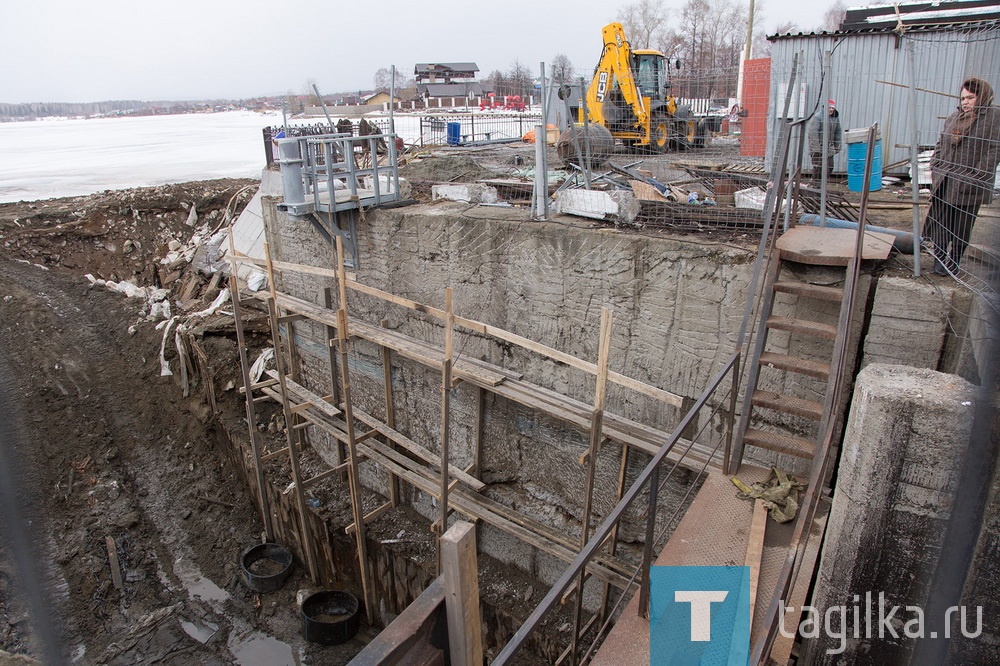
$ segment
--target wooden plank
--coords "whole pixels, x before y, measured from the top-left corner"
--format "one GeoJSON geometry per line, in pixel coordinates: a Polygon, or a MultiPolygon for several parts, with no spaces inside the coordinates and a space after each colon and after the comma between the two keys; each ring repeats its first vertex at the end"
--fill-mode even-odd
{"type": "MultiPolygon", "coordinates": [[[[269,379],[264,381],[256,383],[251,385],[251,390],[257,390],[266,387],[273,386],[279,382],[275,379],[269,379]]],[[[245,395],[246,391],[245,387],[241,386],[238,390],[240,395],[245,395]]]]}
{"type": "Polygon", "coordinates": [[[340,308],[337,312],[336,328],[338,336],[337,340],[340,357],[340,365],[344,420],[346,427],[348,460],[349,464],[347,474],[352,507],[353,521],[356,526],[355,537],[365,607],[373,612],[376,607],[375,597],[367,553],[367,541],[361,501],[361,485],[358,473],[358,457],[359,453],[354,430],[353,406],[348,357],[348,319],[343,238],[339,234],[336,238],[338,281],[340,289],[340,308]]]}
{"type": "MultiPolygon", "coordinates": [[[[392,381],[391,353],[388,347],[380,346],[380,351],[383,373],[383,385],[386,419],[386,424],[391,428],[395,429],[395,411],[392,381]]],[[[392,506],[398,506],[400,502],[399,487],[399,479],[390,473],[389,484],[389,499],[392,506]]],[[[387,319],[382,319],[380,325],[383,330],[389,326],[387,319]]]]}
{"type": "Polygon", "coordinates": [[[466,522],[459,522],[448,529],[440,539],[442,558],[442,576],[446,592],[445,596],[450,660],[456,666],[481,666],[483,662],[483,645],[476,547],[475,526],[466,522]]]}
{"type": "MultiPolygon", "coordinates": [[[[853,230],[826,227],[798,226],[790,229],[777,239],[776,244],[782,259],[815,265],[846,266],[854,254],[857,232],[853,230]]],[[[885,260],[889,256],[895,236],[866,230],[862,245],[862,260],[885,260]]]]}
{"type": "Polygon", "coordinates": [[[767,513],[763,500],[756,499],[754,506],[746,555],[745,566],[750,567],[750,618],[753,618],[757,594],[757,590],[760,572],[761,560],[763,555],[764,539],[766,527],[767,513]]]}
{"type": "MultiPolygon", "coordinates": [[[[280,347],[280,335],[277,322],[278,316],[278,309],[274,299],[270,297],[267,301],[275,350],[274,356],[280,391],[280,396],[286,427],[285,432],[293,481],[298,509],[302,541],[301,545],[313,584],[321,583],[316,554],[313,545],[313,536],[307,523],[309,512],[303,490],[296,443],[292,428],[293,420],[286,381],[287,374],[285,370],[283,356],[280,347]]],[[[268,276],[273,290],[273,273],[269,265],[268,276]]],[[[265,243],[265,254],[270,262],[270,254],[265,243]]],[[[302,442],[300,438],[297,443],[301,448],[302,442]]]]}
{"type": "MultiPolygon", "coordinates": [[[[366,524],[369,523],[393,508],[394,508],[391,502],[386,502],[364,516],[363,520],[366,524]]],[[[351,535],[356,531],[356,527],[353,522],[345,527],[345,532],[347,535],[351,535]]]]}
{"type": "MultiPolygon", "coordinates": [[[[294,394],[303,404],[307,403],[331,417],[335,417],[341,414],[340,410],[329,402],[331,396],[322,396],[310,390],[286,377],[285,382],[287,390],[294,394]]],[[[277,380],[278,376],[276,370],[270,369],[265,372],[270,377],[277,380]]]]}
{"type": "MultiPolygon", "coordinates": [[[[348,464],[345,462],[318,474],[303,482],[305,487],[309,487],[335,476],[345,470],[348,464]]],[[[365,456],[363,454],[359,456],[359,462],[364,460],[365,456]]]]}
{"type": "MultiPolygon", "coordinates": [[[[505,506],[460,486],[451,495],[451,503],[453,507],[473,520],[481,520],[567,563],[572,562],[576,554],[568,538],[541,524],[528,518],[505,506]]],[[[415,487],[439,501],[437,477],[424,467],[414,470],[416,463],[376,441],[371,440],[359,446],[373,461],[389,469],[415,487]]],[[[587,566],[594,576],[613,585],[619,589],[627,589],[631,572],[628,566],[618,561],[596,558],[587,566]]]]}
{"type": "MultiPolygon", "coordinates": [[[[455,325],[483,334],[487,334],[512,343],[589,373],[596,375],[598,365],[577,358],[526,338],[474,320],[456,316],[455,325]]],[[[440,362],[440,356],[431,345],[410,339],[410,346],[400,343],[406,337],[389,331],[380,332],[378,328],[352,319],[350,323],[352,332],[363,338],[390,348],[413,360],[432,366],[440,362]]],[[[610,370],[607,378],[613,383],[677,407],[683,407],[683,397],[610,370]]],[[[282,308],[301,313],[316,321],[335,327],[337,322],[325,309],[303,300],[280,293],[278,299],[282,308]]],[[[481,360],[474,363],[460,359],[454,366],[455,374],[461,378],[482,383],[483,364],[481,360]]],[[[503,372],[488,371],[492,373],[490,385],[499,384],[507,378],[503,372]]]]}
{"type": "Polygon", "coordinates": [[[117,547],[115,539],[107,535],[105,540],[109,561],[112,579],[115,588],[118,590],[123,590],[123,581],[121,571],[121,567],[117,552],[117,547]]]}
{"type": "MultiPolygon", "coordinates": [[[[431,465],[438,462],[437,457],[429,450],[421,446],[404,435],[382,423],[370,415],[359,409],[354,408],[354,417],[359,421],[376,430],[390,439],[394,443],[409,451],[431,465]]],[[[477,491],[485,488],[485,484],[465,472],[457,466],[449,464],[449,475],[461,481],[477,491]]]]}
{"type": "MultiPolygon", "coordinates": [[[[453,291],[452,287],[447,287],[445,300],[446,304],[446,315],[444,337],[444,357],[441,365],[442,375],[440,452],[440,506],[439,529],[438,534],[442,535],[448,528],[447,521],[449,513],[449,477],[448,472],[451,466],[449,453],[450,441],[450,401],[452,384],[453,345],[454,321],[453,298],[453,291]]],[[[444,565],[441,546],[439,540],[438,555],[438,573],[442,575],[444,565]]]]}

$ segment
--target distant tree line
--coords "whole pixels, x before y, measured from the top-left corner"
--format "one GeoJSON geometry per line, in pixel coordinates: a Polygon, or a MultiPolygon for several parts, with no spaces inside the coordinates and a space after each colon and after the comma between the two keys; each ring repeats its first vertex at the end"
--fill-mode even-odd
{"type": "MultiPolygon", "coordinates": [[[[673,71],[674,93],[682,97],[703,98],[734,96],[741,55],[744,50],[750,6],[743,0],[687,0],[677,9],[667,8],[663,0],[638,0],[621,7],[616,18],[621,22],[633,48],[654,48],[660,50],[674,63],[681,61],[681,71],[673,71]]],[[[768,57],[771,50],[763,29],[763,3],[758,2],[755,7],[751,58],[768,57]]],[[[843,18],[846,10],[842,0],[836,0],[823,16],[823,24],[805,30],[836,30],[843,18]]],[[[803,30],[794,23],[784,22],[773,30],[779,34],[803,30]]]]}
{"type": "Polygon", "coordinates": [[[230,108],[246,108],[255,109],[269,106],[267,102],[269,98],[258,98],[251,100],[240,100],[168,101],[108,100],[97,102],[77,103],[55,102],[15,103],[0,103],[0,120],[15,120],[51,117],[78,117],[97,116],[174,114],[230,108]]]}

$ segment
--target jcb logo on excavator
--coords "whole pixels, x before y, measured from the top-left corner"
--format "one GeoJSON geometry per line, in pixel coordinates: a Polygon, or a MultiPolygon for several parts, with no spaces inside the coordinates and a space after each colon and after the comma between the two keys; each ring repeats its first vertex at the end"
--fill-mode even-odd
{"type": "Polygon", "coordinates": [[[608,72],[600,72],[598,80],[598,85],[596,97],[598,102],[603,102],[606,95],[608,84],[608,72]]]}

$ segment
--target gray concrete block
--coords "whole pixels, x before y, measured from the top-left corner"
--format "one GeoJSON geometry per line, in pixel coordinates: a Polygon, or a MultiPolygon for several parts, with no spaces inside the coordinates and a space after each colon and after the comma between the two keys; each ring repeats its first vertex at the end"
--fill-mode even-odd
{"type": "Polygon", "coordinates": [[[897,277],[884,277],[878,281],[868,333],[864,346],[863,366],[878,363],[898,364],[937,370],[944,350],[951,312],[953,289],[897,277]]]}
{"type": "MultiPolygon", "coordinates": [[[[884,594],[888,605],[925,606],[928,586],[942,542],[972,423],[974,387],[960,378],[930,370],[894,365],[872,364],[859,373],[845,437],[838,476],[813,603],[819,610],[853,604],[855,595],[864,600],[867,592],[884,594]]],[[[896,663],[912,649],[912,640],[886,636],[866,640],[863,626],[858,639],[849,640],[846,654],[830,654],[825,651],[840,647],[837,638],[819,638],[810,644],[812,663],[854,663],[855,657],[862,654],[873,663],[896,663]]],[[[849,622],[848,634],[854,634],[853,622],[849,622]]]]}

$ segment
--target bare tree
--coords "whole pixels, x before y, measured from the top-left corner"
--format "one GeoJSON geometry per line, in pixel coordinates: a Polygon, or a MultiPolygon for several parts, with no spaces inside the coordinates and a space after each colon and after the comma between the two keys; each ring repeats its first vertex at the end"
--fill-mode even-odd
{"type": "Polygon", "coordinates": [[[551,64],[551,75],[556,83],[560,84],[571,80],[573,75],[573,66],[568,57],[564,54],[560,53],[553,57],[551,64]]]}
{"type": "Polygon", "coordinates": [[[315,91],[317,82],[313,77],[306,80],[303,88],[302,95],[304,99],[304,103],[313,106],[320,106],[320,101],[315,91]]]}
{"type": "Polygon", "coordinates": [[[649,48],[659,40],[661,33],[666,30],[668,11],[661,0],[639,0],[621,7],[616,17],[622,24],[627,38],[633,48],[649,48]]]}
{"type": "Polygon", "coordinates": [[[824,13],[822,23],[820,29],[827,31],[837,31],[846,17],[846,13],[847,9],[845,4],[840,0],[836,0],[824,13]]]}
{"type": "MultiPolygon", "coordinates": [[[[380,91],[389,92],[393,81],[392,70],[388,67],[382,67],[375,72],[374,79],[374,86],[376,91],[380,91]]],[[[395,72],[395,88],[397,92],[406,88],[413,82],[401,72],[400,68],[396,67],[395,72]]]]}
{"type": "Polygon", "coordinates": [[[533,76],[530,68],[515,60],[511,67],[507,73],[507,83],[511,91],[509,94],[514,95],[519,95],[526,99],[533,91],[534,87],[533,76]]]}

